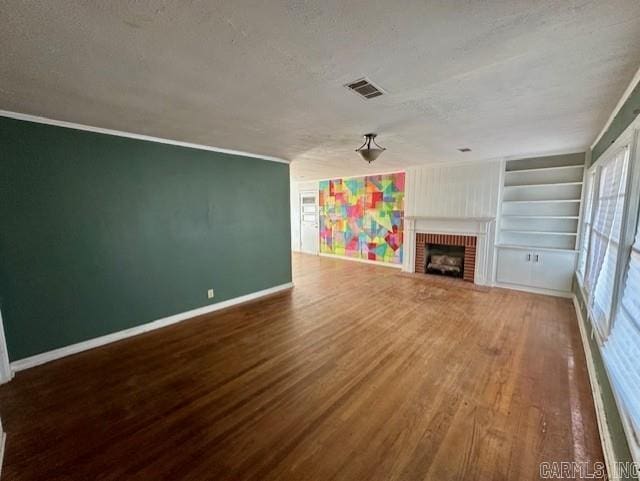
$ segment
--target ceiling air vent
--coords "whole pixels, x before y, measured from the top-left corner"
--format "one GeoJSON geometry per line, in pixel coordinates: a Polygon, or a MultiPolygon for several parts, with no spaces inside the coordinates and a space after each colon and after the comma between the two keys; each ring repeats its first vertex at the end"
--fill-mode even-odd
{"type": "Polygon", "coordinates": [[[362,78],[344,86],[350,90],[359,95],[365,99],[371,99],[383,95],[383,91],[379,88],[375,86],[366,78],[362,78]]]}

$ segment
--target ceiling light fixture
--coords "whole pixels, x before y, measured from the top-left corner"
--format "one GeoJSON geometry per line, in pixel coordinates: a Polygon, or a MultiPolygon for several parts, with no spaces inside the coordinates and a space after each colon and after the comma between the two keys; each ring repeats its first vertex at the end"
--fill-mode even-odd
{"type": "Polygon", "coordinates": [[[375,141],[377,134],[373,133],[368,133],[370,134],[365,134],[365,140],[363,144],[356,150],[364,160],[370,163],[377,159],[386,149],[378,145],[375,141]]]}

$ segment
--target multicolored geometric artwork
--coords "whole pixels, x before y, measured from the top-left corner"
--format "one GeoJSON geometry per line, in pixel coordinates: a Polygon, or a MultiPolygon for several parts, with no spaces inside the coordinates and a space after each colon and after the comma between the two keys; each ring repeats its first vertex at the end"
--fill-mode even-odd
{"type": "Polygon", "coordinates": [[[319,186],[320,228],[320,252],[325,253],[398,264],[402,263],[404,196],[404,172],[366,177],[321,181],[319,186]]]}

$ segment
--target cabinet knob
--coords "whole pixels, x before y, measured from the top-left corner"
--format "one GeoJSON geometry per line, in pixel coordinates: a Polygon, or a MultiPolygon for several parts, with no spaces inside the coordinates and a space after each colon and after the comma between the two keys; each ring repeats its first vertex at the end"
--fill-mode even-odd
{"type": "Polygon", "coordinates": [[[538,262],[539,260],[539,256],[537,253],[535,256],[535,262],[538,262]]]}
{"type": "Polygon", "coordinates": [[[529,254],[531,253],[527,254],[527,261],[530,261],[531,259],[531,254],[529,254]]]}

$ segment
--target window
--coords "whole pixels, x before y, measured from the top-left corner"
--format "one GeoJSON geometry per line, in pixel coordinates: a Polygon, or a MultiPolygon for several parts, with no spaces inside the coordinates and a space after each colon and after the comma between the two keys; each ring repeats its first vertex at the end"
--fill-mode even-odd
{"type": "Polygon", "coordinates": [[[588,294],[588,312],[593,324],[601,339],[605,339],[608,333],[616,274],[616,268],[626,190],[629,155],[629,150],[626,146],[604,162],[600,169],[599,178],[594,196],[592,224],[590,226],[589,241],[584,284],[588,294]]]}
{"type": "Polygon", "coordinates": [[[595,181],[596,175],[596,171],[594,170],[586,175],[585,194],[584,199],[585,203],[585,207],[583,215],[583,223],[581,231],[581,240],[577,271],[579,279],[584,283],[589,245],[593,207],[595,181]]]}
{"type": "Polygon", "coordinates": [[[630,451],[635,461],[640,463],[640,218],[640,130],[636,127],[621,138],[598,160],[585,179],[585,202],[583,210],[583,221],[584,233],[578,263],[578,276],[586,293],[589,320],[598,336],[598,344],[624,428],[630,451]],[[627,147],[619,148],[622,142],[626,142],[627,147]]]}
{"type": "Polygon", "coordinates": [[[612,383],[617,396],[631,451],[636,461],[640,461],[640,388],[640,323],[640,222],[627,264],[625,281],[621,290],[622,296],[617,308],[617,312],[611,332],[602,349],[604,360],[612,383]]]}

